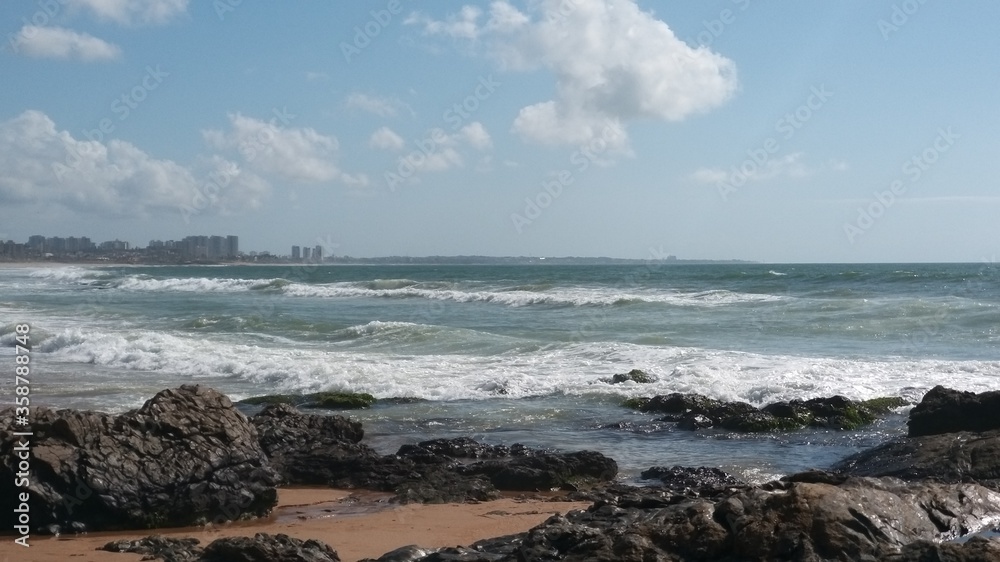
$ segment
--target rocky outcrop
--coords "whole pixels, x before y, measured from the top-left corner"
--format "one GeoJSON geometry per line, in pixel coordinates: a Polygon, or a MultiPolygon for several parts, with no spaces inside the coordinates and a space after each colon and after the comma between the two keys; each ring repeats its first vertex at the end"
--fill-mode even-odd
{"type": "Polygon", "coordinates": [[[318,540],[302,540],[283,534],[272,535],[258,532],[254,537],[229,537],[217,539],[204,548],[198,547],[199,541],[193,538],[181,539],[167,538],[157,535],[135,540],[122,540],[109,542],[99,549],[104,551],[137,553],[145,555],[145,559],[160,559],[166,562],[340,562],[339,555],[328,545],[318,540]]]}
{"type": "MultiPolygon", "coordinates": [[[[942,545],[938,542],[981,529],[996,522],[1000,495],[974,484],[905,483],[897,479],[847,478],[838,484],[789,481],[745,489],[718,499],[676,497],[664,503],[650,503],[642,508],[610,498],[596,503],[590,509],[553,517],[524,534],[476,543],[465,548],[443,550],[416,560],[542,561],[645,562],[651,560],[773,561],[934,560],[939,558],[898,558],[906,554],[963,553],[970,556],[994,552],[997,544],[975,539],[964,545],[942,545]]],[[[819,476],[813,473],[805,479],[814,480],[819,476]]]]}
{"type": "Polygon", "coordinates": [[[740,432],[755,432],[786,431],[809,427],[844,430],[855,429],[874,422],[878,417],[907,403],[902,399],[889,397],[863,401],[855,401],[839,396],[772,403],[762,408],[743,402],[728,402],[714,399],[698,394],[671,393],[646,399],[630,399],[624,405],[647,412],[668,414],[661,421],[677,422],[680,429],[693,430],[715,427],[740,432]]]}
{"type": "Polygon", "coordinates": [[[676,494],[687,497],[718,497],[749,486],[746,482],[718,468],[702,467],[690,467],[674,466],[669,468],[656,466],[641,472],[641,478],[648,480],[657,480],[659,486],[676,494]]]}
{"type": "Polygon", "coordinates": [[[908,420],[909,436],[914,437],[966,431],[973,432],[983,432],[1000,429],[1000,391],[992,391],[980,393],[965,392],[949,389],[939,385],[931,389],[911,411],[908,420]]]}
{"type": "MultiPolygon", "coordinates": [[[[187,385],[158,393],[138,409],[116,416],[91,411],[32,409],[29,417],[31,454],[30,467],[31,527],[34,532],[64,532],[180,526],[266,515],[277,501],[275,486],[279,480],[258,443],[257,431],[224,395],[204,386],[187,385]]],[[[13,448],[25,440],[11,434],[13,410],[0,411],[0,495],[0,508],[8,519],[13,511],[16,493],[24,488],[14,489],[16,468],[13,448]]]]}
{"type": "Polygon", "coordinates": [[[1000,490],[1000,430],[983,433],[973,433],[967,432],[906,438],[881,445],[851,456],[837,464],[834,469],[849,475],[864,476],[893,476],[908,480],[919,480],[930,479],[947,482],[961,482],[974,481],[1000,490]]]}
{"type": "Polygon", "coordinates": [[[287,404],[303,408],[318,408],[338,410],[355,409],[361,409],[371,407],[376,401],[375,397],[367,393],[339,392],[319,392],[308,394],[290,394],[266,395],[248,398],[240,401],[241,404],[252,405],[287,404]]]}
{"type": "Polygon", "coordinates": [[[613,375],[610,379],[600,379],[604,382],[611,384],[619,384],[629,382],[644,384],[655,382],[657,379],[653,376],[640,369],[633,369],[626,373],[621,373],[613,375]]]}
{"type": "Polygon", "coordinates": [[[519,444],[510,446],[481,444],[469,438],[439,439],[402,446],[395,455],[381,455],[360,441],[363,435],[360,425],[340,417],[303,414],[287,404],[278,404],[267,407],[251,419],[261,435],[261,443],[271,462],[288,483],[391,491],[402,502],[442,503],[460,501],[483,501],[499,497],[499,490],[527,491],[587,487],[614,479],[618,466],[613,460],[594,452],[552,453],[531,450],[519,444]]]}

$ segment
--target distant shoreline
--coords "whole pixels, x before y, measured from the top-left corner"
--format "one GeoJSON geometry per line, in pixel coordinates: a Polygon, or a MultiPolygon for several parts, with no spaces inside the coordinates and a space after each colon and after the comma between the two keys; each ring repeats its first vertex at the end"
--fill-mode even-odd
{"type": "Polygon", "coordinates": [[[151,266],[326,266],[349,265],[459,265],[463,266],[476,265],[492,266],[499,265],[640,265],[697,265],[728,264],[759,265],[765,262],[741,260],[659,259],[560,257],[537,258],[533,257],[449,256],[429,256],[421,257],[389,256],[372,258],[335,258],[318,262],[277,258],[272,258],[265,261],[190,261],[186,262],[168,261],[132,261],[53,259],[0,261],[0,268],[54,267],[71,265],[109,267],[130,266],[134,267],[151,266]]]}

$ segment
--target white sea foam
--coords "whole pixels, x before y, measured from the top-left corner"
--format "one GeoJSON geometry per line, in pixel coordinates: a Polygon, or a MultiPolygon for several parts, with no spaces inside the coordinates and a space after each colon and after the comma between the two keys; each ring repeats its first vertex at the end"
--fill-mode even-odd
{"type": "MultiPolygon", "coordinates": [[[[188,335],[139,330],[125,332],[72,328],[53,335],[36,347],[39,359],[79,364],[83,380],[90,365],[141,372],[167,386],[176,384],[178,378],[227,378],[225,391],[237,395],[334,389],[371,393],[379,397],[410,396],[434,400],[481,399],[502,395],[512,398],[558,394],[578,395],[609,394],[640,396],[671,392],[697,392],[729,400],[744,400],[758,405],[779,400],[840,394],[858,399],[897,394],[916,401],[929,387],[941,383],[963,390],[994,388],[1000,380],[1000,361],[941,361],[937,360],[875,361],[771,355],[677,347],[653,347],[622,343],[598,342],[552,345],[532,351],[491,354],[435,354],[415,355],[328,346],[249,345],[230,338],[207,339],[188,335]],[[659,378],[654,384],[609,385],[599,379],[639,367],[659,378]]],[[[403,323],[373,323],[352,329],[368,333],[414,327],[403,323]]]]}
{"type": "MultiPolygon", "coordinates": [[[[327,284],[305,284],[282,279],[182,278],[157,278],[146,275],[129,275],[113,283],[118,289],[131,291],[198,292],[244,292],[252,290],[272,290],[291,297],[312,298],[416,298],[464,303],[478,302],[493,303],[514,307],[537,305],[562,306],[604,306],[634,303],[660,303],[678,306],[707,307],[786,300],[790,297],[766,294],[743,293],[726,290],[693,291],[645,290],[622,291],[611,288],[568,287],[537,290],[474,287],[442,282],[418,282],[407,279],[381,279],[359,282],[343,282],[327,284]]],[[[66,280],[82,280],[85,276],[76,272],[63,272],[66,280]]]]}

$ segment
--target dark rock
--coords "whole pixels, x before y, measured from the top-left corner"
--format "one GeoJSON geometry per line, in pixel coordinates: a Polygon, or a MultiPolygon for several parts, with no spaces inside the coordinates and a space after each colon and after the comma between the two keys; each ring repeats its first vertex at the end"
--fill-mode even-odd
{"type": "Polygon", "coordinates": [[[301,540],[282,534],[272,535],[258,532],[253,538],[236,536],[217,539],[205,547],[202,557],[199,562],[341,562],[338,554],[328,544],[315,540],[301,540]]]}
{"type": "Polygon", "coordinates": [[[714,408],[720,406],[723,402],[698,394],[694,394],[671,393],[671,394],[654,396],[641,406],[640,410],[646,412],[655,412],[671,414],[685,414],[689,413],[702,414],[707,414],[714,408]]]}
{"type": "Polygon", "coordinates": [[[346,392],[319,392],[308,394],[289,394],[267,395],[248,398],[239,402],[243,404],[254,405],[285,404],[305,408],[346,409],[357,409],[368,408],[377,401],[371,394],[346,392]]]}
{"type": "Polygon", "coordinates": [[[145,559],[161,559],[165,562],[179,562],[198,561],[203,551],[198,545],[200,541],[194,538],[169,538],[158,535],[153,535],[141,539],[131,540],[123,539],[109,542],[97,549],[117,553],[132,553],[146,555],[145,559]]]}
{"type": "Polygon", "coordinates": [[[467,437],[450,438],[444,438],[425,441],[412,445],[404,445],[398,450],[397,455],[402,457],[413,458],[419,457],[432,462],[438,457],[443,457],[451,459],[489,459],[504,458],[512,456],[526,456],[534,453],[522,444],[515,444],[509,447],[502,445],[490,445],[481,443],[467,437]]]}
{"type": "Polygon", "coordinates": [[[427,556],[437,551],[437,549],[429,549],[420,547],[416,545],[407,545],[384,554],[377,559],[365,559],[358,562],[413,562],[424,559],[427,556]]]}
{"type": "Polygon", "coordinates": [[[616,374],[609,380],[610,384],[619,384],[631,381],[637,383],[646,384],[651,383],[656,381],[656,378],[639,369],[634,369],[624,374],[616,374]]]}
{"type": "Polygon", "coordinates": [[[672,393],[648,398],[638,398],[627,400],[624,405],[645,412],[655,412],[668,414],[657,421],[677,422],[680,429],[691,430],[718,427],[732,431],[754,432],[790,431],[808,426],[844,430],[856,429],[873,422],[879,417],[906,403],[900,398],[889,397],[860,402],[853,401],[842,396],[787,401],[770,404],[761,409],[745,402],[728,402],[712,399],[699,394],[672,393]]]}
{"type": "Polygon", "coordinates": [[[927,392],[921,401],[910,411],[908,425],[910,437],[967,431],[974,432],[983,432],[1000,429],[1000,391],[990,391],[977,394],[949,389],[939,385],[927,392]]]}
{"type": "MultiPolygon", "coordinates": [[[[975,484],[904,483],[895,479],[850,478],[837,485],[822,483],[786,482],[771,491],[760,487],[745,488],[712,501],[704,498],[683,498],[670,504],[649,502],[646,508],[633,507],[610,497],[593,505],[588,511],[553,517],[523,535],[507,539],[503,560],[625,562],[708,560],[735,561],[778,560],[813,561],[884,560],[899,556],[901,548],[927,548],[915,541],[939,542],[984,528],[1000,515],[1000,495],[975,484]]],[[[941,552],[990,553],[979,538],[970,546],[942,547],[941,552]]],[[[500,554],[498,546],[481,550],[500,554]]],[[[633,501],[627,493],[619,497],[633,501]]]]}
{"type": "MultiPolygon", "coordinates": [[[[138,409],[116,416],[96,412],[34,408],[30,411],[31,443],[31,522],[35,530],[53,532],[84,531],[182,526],[266,515],[277,501],[275,485],[280,481],[259,445],[257,431],[224,395],[204,386],[185,385],[179,388],[161,391],[138,409]]],[[[0,411],[0,505],[9,519],[16,505],[14,446],[19,442],[8,429],[13,427],[13,409],[0,411]]]]}
{"type": "Polygon", "coordinates": [[[940,543],[924,540],[916,541],[902,547],[901,551],[897,554],[886,557],[886,562],[1000,562],[1000,540],[992,540],[981,537],[974,537],[963,543],[945,542],[940,543]]]}
{"type": "Polygon", "coordinates": [[[530,456],[518,457],[505,460],[488,460],[457,467],[458,474],[468,475],[485,475],[498,490],[521,491],[548,490],[557,488],[574,489],[582,487],[591,487],[599,483],[613,480],[618,470],[617,464],[614,460],[599,453],[591,451],[581,451],[570,453],[540,453],[530,456]]]}
{"type": "MultiPolygon", "coordinates": [[[[703,414],[689,413],[683,415],[678,421],[677,419],[679,429],[691,431],[710,428],[714,426],[715,422],[710,418],[703,414]]],[[[661,421],[667,421],[669,420],[661,419],[661,421]]]]}
{"type": "Polygon", "coordinates": [[[905,438],[866,450],[847,458],[834,466],[834,470],[856,476],[892,476],[908,480],[933,479],[946,482],[977,481],[985,485],[1000,489],[1000,430],[982,433],[972,433],[966,432],[905,438]]]}
{"type": "Polygon", "coordinates": [[[696,468],[679,466],[667,467],[656,466],[642,472],[641,478],[649,480],[659,480],[664,488],[681,495],[688,497],[717,497],[735,490],[748,487],[747,483],[736,477],[717,468],[701,467],[696,468]]]}

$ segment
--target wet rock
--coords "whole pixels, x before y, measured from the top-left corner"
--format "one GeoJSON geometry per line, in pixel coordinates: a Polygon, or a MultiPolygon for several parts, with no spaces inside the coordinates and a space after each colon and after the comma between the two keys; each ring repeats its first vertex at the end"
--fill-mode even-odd
{"type": "Polygon", "coordinates": [[[1000,540],[996,539],[991,540],[983,537],[974,537],[963,543],[945,542],[938,543],[924,540],[916,541],[904,546],[898,554],[890,555],[885,558],[885,562],[1000,562],[1000,540]]]}
{"type": "Polygon", "coordinates": [[[647,480],[658,480],[663,488],[667,489],[674,493],[688,497],[717,497],[749,486],[746,482],[718,468],[702,467],[697,468],[677,466],[669,467],[656,466],[642,472],[640,477],[647,480]]]}
{"type": "MultiPolygon", "coordinates": [[[[182,526],[266,515],[276,502],[279,478],[259,445],[257,431],[224,395],[204,386],[185,385],[179,388],[161,391],[139,408],[116,416],[91,411],[32,409],[30,413],[31,441],[31,524],[38,532],[61,532],[182,526]]],[[[9,519],[14,508],[15,456],[12,450],[18,442],[8,428],[14,427],[13,410],[0,411],[0,505],[9,519]]]]}
{"type": "MultiPolygon", "coordinates": [[[[679,429],[690,431],[694,431],[713,427],[715,423],[713,420],[704,414],[689,413],[684,415],[677,421],[679,429]]],[[[659,421],[668,421],[663,419],[662,419],[659,421]]]]}
{"type": "Polygon", "coordinates": [[[645,402],[639,409],[645,412],[653,412],[671,414],[686,414],[690,413],[701,414],[708,414],[712,409],[722,405],[720,401],[698,394],[671,393],[666,395],[657,395],[645,402]]]}
{"type": "Polygon", "coordinates": [[[254,537],[228,537],[218,539],[206,546],[199,562],[341,562],[338,553],[325,543],[317,540],[302,540],[283,534],[272,535],[258,532],[254,537]]]}
{"type": "Polygon", "coordinates": [[[599,453],[591,451],[581,451],[570,453],[553,453],[541,452],[531,456],[517,457],[505,460],[488,460],[457,467],[457,473],[467,475],[482,475],[487,477],[498,490],[521,491],[549,490],[558,488],[571,490],[583,487],[592,487],[600,483],[613,480],[618,473],[618,466],[614,460],[599,453]]]}
{"type": "MultiPolygon", "coordinates": [[[[644,507],[637,507],[631,494],[609,495],[585,511],[554,516],[524,534],[507,538],[503,550],[496,545],[480,550],[501,555],[503,561],[546,560],[613,562],[644,562],[652,560],[716,560],[727,561],[764,560],[825,561],[911,559],[898,557],[902,551],[920,553],[935,543],[985,528],[1000,515],[1000,495],[975,484],[905,483],[896,479],[849,478],[839,483],[780,482],[769,488],[750,486],[714,499],[674,497],[657,502],[647,495],[644,507]]],[[[940,552],[990,553],[979,538],[970,546],[942,547],[940,552]]]]}
{"type": "Polygon", "coordinates": [[[377,400],[371,394],[347,392],[319,392],[308,394],[286,394],[266,395],[248,398],[240,401],[241,404],[254,405],[285,404],[303,408],[346,409],[359,409],[371,407],[377,400]]]}
{"type": "Polygon", "coordinates": [[[1000,391],[992,391],[980,393],[965,392],[949,389],[939,385],[928,391],[919,403],[910,411],[908,423],[908,436],[913,437],[966,431],[975,432],[983,432],[1000,429],[1000,391]]]}
{"type": "Polygon", "coordinates": [[[398,456],[416,459],[419,458],[431,463],[442,457],[449,459],[494,459],[515,456],[525,456],[533,454],[532,450],[521,444],[515,444],[511,446],[484,444],[467,437],[444,438],[425,441],[412,445],[403,445],[397,452],[398,456]]]}
{"type": "Polygon", "coordinates": [[[198,545],[200,541],[194,538],[169,538],[158,535],[154,535],[134,540],[123,539],[109,542],[97,549],[117,553],[132,553],[145,555],[145,559],[160,559],[166,562],[195,562],[199,560],[203,551],[198,545]]]}
{"type": "Polygon", "coordinates": [[[945,482],[960,482],[975,481],[1000,490],[1000,429],[991,432],[977,433],[967,432],[904,438],[866,450],[851,456],[834,466],[834,470],[850,475],[861,476],[892,476],[908,480],[932,479],[945,482]]]}
{"type": "Polygon", "coordinates": [[[652,383],[656,381],[655,377],[639,369],[631,369],[628,373],[620,374],[616,374],[610,379],[601,379],[612,384],[619,384],[631,381],[636,383],[645,384],[652,383]]]}

